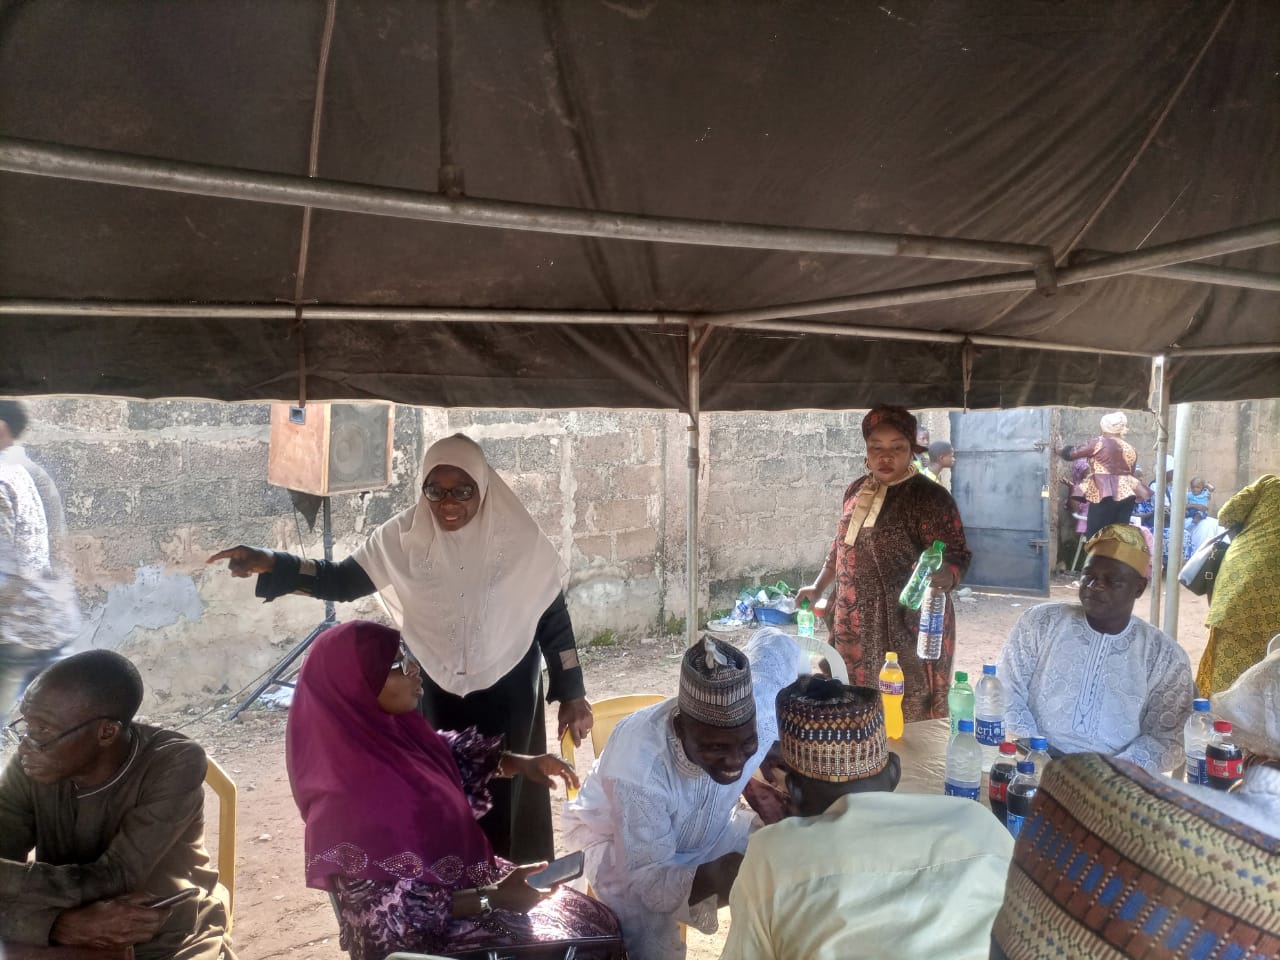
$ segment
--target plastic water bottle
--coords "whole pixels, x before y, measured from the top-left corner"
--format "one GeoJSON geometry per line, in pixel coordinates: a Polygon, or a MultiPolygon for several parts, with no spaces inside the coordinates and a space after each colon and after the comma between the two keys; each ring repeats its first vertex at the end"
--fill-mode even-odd
{"type": "Polygon", "coordinates": [[[1206,749],[1213,735],[1212,720],[1210,714],[1210,703],[1208,699],[1198,698],[1193,701],[1193,710],[1184,727],[1184,746],[1186,759],[1184,779],[1187,783],[1206,784],[1206,749]]]}
{"type": "Polygon", "coordinates": [[[963,671],[956,671],[954,682],[948,693],[948,705],[950,717],[952,737],[958,732],[958,723],[965,718],[972,723],[975,718],[975,692],[968,682],[968,674],[963,671]]]}
{"type": "Polygon", "coordinates": [[[1038,774],[1042,774],[1046,766],[1050,762],[1049,745],[1047,738],[1040,736],[1030,737],[1031,750],[1026,755],[1025,759],[1033,763],[1038,774]]]}
{"type": "Polygon", "coordinates": [[[886,657],[878,678],[878,683],[881,694],[885,718],[886,734],[889,739],[900,739],[904,732],[904,717],[902,707],[905,677],[899,663],[897,652],[886,652],[886,657]]]}
{"type": "Polygon", "coordinates": [[[815,630],[815,615],[810,609],[810,604],[807,599],[802,601],[801,608],[796,614],[797,632],[797,636],[804,637],[813,637],[815,630]]]}
{"type": "Polygon", "coordinates": [[[1040,778],[1034,763],[1025,759],[1017,763],[1017,773],[1009,786],[1007,796],[1006,824],[1014,838],[1018,837],[1026,821],[1030,817],[1033,799],[1038,790],[1040,778]]]}
{"type": "Polygon", "coordinates": [[[951,796],[960,796],[976,801],[980,800],[981,772],[981,750],[973,734],[973,719],[964,719],[959,721],[958,733],[950,739],[946,753],[944,794],[951,796]]]}
{"type": "Polygon", "coordinates": [[[922,552],[908,581],[900,593],[899,604],[913,610],[920,609],[926,587],[932,574],[941,568],[945,544],[941,541],[935,540],[931,546],[922,552]]]}
{"type": "Polygon", "coordinates": [[[988,798],[991,809],[1002,824],[1006,824],[1006,808],[1008,787],[1016,773],[1016,744],[1006,741],[999,746],[999,759],[990,768],[988,784],[988,798]]]}
{"type": "Polygon", "coordinates": [[[983,771],[989,771],[997,756],[1000,746],[1005,740],[1004,718],[1006,699],[1003,685],[997,676],[996,664],[983,664],[983,677],[978,681],[975,691],[975,735],[983,750],[983,771]]]}
{"type": "Polygon", "coordinates": [[[917,657],[923,660],[937,660],[941,654],[943,642],[943,632],[947,599],[947,593],[935,590],[931,585],[927,585],[920,606],[920,615],[917,639],[917,657]]]}
{"type": "Polygon", "coordinates": [[[1219,720],[1213,723],[1214,734],[1206,750],[1205,765],[1207,784],[1216,789],[1225,791],[1230,789],[1243,778],[1243,755],[1240,747],[1233,742],[1231,722],[1219,720]]]}

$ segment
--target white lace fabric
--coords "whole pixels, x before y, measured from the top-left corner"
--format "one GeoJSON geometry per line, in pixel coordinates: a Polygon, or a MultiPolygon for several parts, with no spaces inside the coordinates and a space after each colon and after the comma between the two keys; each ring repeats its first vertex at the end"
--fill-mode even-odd
{"type": "Polygon", "coordinates": [[[1103,634],[1090,627],[1080,604],[1045,603],[1028,610],[1017,621],[1002,652],[998,671],[1007,691],[1006,728],[1011,736],[1045,736],[1053,747],[1066,752],[1098,752],[1129,760],[1154,773],[1178,769],[1184,760],[1182,732],[1195,695],[1188,656],[1173,640],[1154,626],[1134,616],[1119,634],[1103,634]]]}

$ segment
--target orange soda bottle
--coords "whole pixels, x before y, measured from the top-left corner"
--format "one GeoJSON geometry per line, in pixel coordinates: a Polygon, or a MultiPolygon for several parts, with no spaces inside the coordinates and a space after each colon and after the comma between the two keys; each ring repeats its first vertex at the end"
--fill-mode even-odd
{"type": "Polygon", "coordinates": [[[884,711],[887,737],[895,740],[902,738],[904,731],[904,719],[902,705],[905,679],[896,652],[888,652],[878,678],[884,711]]]}

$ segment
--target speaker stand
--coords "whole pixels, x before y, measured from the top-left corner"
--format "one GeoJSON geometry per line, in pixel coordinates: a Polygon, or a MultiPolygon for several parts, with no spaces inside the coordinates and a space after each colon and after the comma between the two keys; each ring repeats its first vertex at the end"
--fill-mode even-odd
{"type": "MultiPolygon", "coordinates": [[[[334,601],[325,600],[325,619],[278,662],[264,681],[241,703],[228,715],[228,720],[234,719],[272,687],[295,687],[294,679],[285,679],[286,675],[291,675],[291,667],[306,651],[317,636],[337,623],[334,601]]],[[[322,539],[324,560],[332,562],[332,539],[330,497],[322,497],[322,539]]]]}

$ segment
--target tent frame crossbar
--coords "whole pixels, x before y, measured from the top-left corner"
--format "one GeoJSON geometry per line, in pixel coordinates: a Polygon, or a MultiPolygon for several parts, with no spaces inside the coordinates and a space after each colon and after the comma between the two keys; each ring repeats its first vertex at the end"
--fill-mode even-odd
{"type": "MultiPolygon", "coordinates": [[[[676,312],[616,311],[563,311],[516,309],[352,306],[330,305],[238,304],[165,303],[146,301],[62,300],[0,298],[0,316],[32,317],[198,319],[281,321],[305,320],[592,325],[667,328],[684,334],[691,323],[708,327],[740,325],[715,323],[715,315],[676,312]]],[[[1280,353],[1280,344],[1244,344],[1186,348],[1172,347],[1156,352],[1088,347],[1076,344],[992,335],[926,331],[904,328],[782,320],[741,325],[743,329],[785,333],[807,333],[877,340],[911,341],[1151,358],[1280,353]]]]}

